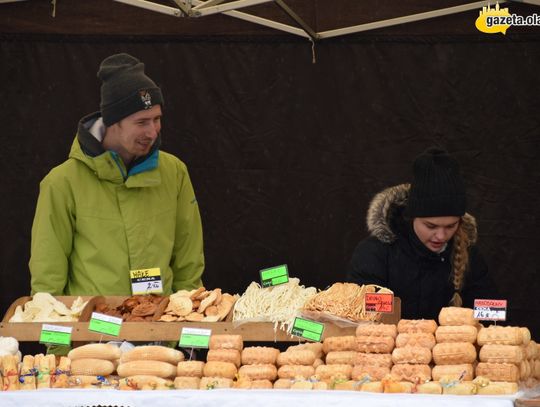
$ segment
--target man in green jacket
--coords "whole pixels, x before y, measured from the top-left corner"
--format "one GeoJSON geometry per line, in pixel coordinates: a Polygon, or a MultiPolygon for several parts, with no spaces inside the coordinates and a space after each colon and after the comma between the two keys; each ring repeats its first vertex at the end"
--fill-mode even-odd
{"type": "Polygon", "coordinates": [[[103,60],[97,73],[102,82],[100,111],[84,117],[81,121],[67,161],[52,170],[42,181],[32,231],[30,268],[32,292],[48,292],[54,295],[130,295],[133,289],[129,271],[158,268],[164,295],[183,289],[191,290],[202,285],[201,277],[204,267],[203,240],[201,221],[197,202],[185,164],[173,155],[159,150],[163,97],[160,89],[144,72],[144,64],[129,54],[115,54],[103,60]]]}

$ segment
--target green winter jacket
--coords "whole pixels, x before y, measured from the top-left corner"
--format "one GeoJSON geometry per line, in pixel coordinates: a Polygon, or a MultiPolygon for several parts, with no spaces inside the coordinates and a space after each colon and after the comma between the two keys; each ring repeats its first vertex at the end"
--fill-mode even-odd
{"type": "Polygon", "coordinates": [[[128,170],[114,152],[102,150],[101,144],[88,131],[89,125],[84,121],[94,121],[100,115],[94,114],[82,120],[67,161],[52,170],[42,181],[32,231],[30,268],[32,292],[48,292],[54,295],[132,295],[129,270],[160,267],[164,294],[183,289],[192,289],[202,285],[201,277],[204,267],[202,228],[198,206],[185,164],[173,155],[155,149],[128,170]],[[100,154],[92,156],[88,151],[96,151],[100,154]]]}

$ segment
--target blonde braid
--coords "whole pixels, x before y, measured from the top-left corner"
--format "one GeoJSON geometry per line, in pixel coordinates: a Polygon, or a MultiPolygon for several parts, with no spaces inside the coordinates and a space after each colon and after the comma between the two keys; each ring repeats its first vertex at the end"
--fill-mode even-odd
{"type": "Polygon", "coordinates": [[[453,275],[454,295],[450,301],[449,305],[458,307],[462,307],[463,301],[460,293],[463,286],[465,272],[466,272],[469,259],[469,252],[468,250],[471,242],[463,224],[465,224],[462,220],[455,234],[454,239],[452,255],[453,275]]]}

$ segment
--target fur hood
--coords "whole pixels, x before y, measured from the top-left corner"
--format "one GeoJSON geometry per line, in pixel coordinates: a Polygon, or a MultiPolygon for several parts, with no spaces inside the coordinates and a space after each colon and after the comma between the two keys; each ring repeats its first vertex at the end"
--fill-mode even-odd
{"type": "MultiPolygon", "coordinates": [[[[401,216],[401,210],[405,208],[409,194],[410,184],[403,184],[390,187],[375,195],[369,206],[366,219],[368,230],[372,236],[385,243],[391,243],[395,241],[396,237],[396,233],[392,227],[393,221],[396,216],[401,216]]],[[[476,219],[471,215],[466,212],[462,219],[462,225],[469,239],[470,245],[475,244],[477,239],[477,232],[476,219]]]]}

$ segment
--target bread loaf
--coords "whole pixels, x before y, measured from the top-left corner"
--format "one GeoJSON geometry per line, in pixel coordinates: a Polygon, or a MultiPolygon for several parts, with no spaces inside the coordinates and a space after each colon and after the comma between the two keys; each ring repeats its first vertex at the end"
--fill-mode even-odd
{"type": "Polygon", "coordinates": [[[523,342],[523,333],[519,327],[505,326],[497,326],[493,325],[486,328],[481,328],[478,332],[477,343],[480,345],[490,344],[509,345],[521,345],[523,342]]]}
{"type": "Polygon", "coordinates": [[[340,379],[345,379],[349,380],[351,377],[352,369],[352,365],[321,365],[316,368],[315,373],[321,380],[326,380],[331,379],[329,380],[340,379]]]}
{"type": "Polygon", "coordinates": [[[315,374],[315,369],[313,366],[299,365],[283,365],[278,370],[278,377],[282,379],[294,379],[298,377],[309,378],[315,374]]]}
{"type": "Polygon", "coordinates": [[[433,334],[436,331],[437,325],[436,321],[432,320],[428,320],[420,319],[416,320],[408,319],[402,319],[398,322],[397,329],[398,333],[429,333],[433,334]]]}
{"type": "Polygon", "coordinates": [[[199,389],[200,385],[200,377],[196,377],[190,376],[191,377],[182,376],[180,377],[176,377],[174,380],[174,385],[175,389],[180,389],[178,390],[187,389],[199,389]]]}
{"type": "Polygon", "coordinates": [[[355,351],[357,347],[356,344],[356,336],[336,336],[334,337],[328,337],[324,339],[323,346],[323,352],[326,354],[332,351],[355,351]]]}
{"type": "Polygon", "coordinates": [[[397,364],[392,367],[391,372],[392,377],[396,380],[401,381],[409,381],[415,383],[422,383],[431,380],[431,367],[427,364],[397,364]]]}
{"type": "Polygon", "coordinates": [[[492,363],[480,362],[476,367],[476,376],[482,376],[487,378],[492,381],[500,381],[515,382],[519,381],[520,376],[520,372],[519,368],[515,364],[507,363],[492,363]]]}
{"type": "Polygon", "coordinates": [[[433,367],[431,372],[433,380],[438,381],[445,377],[450,378],[454,380],[459,380],[470,381],[474,379],[474,369],[472,364],[451,364],[447,365],[437,365],[433,367]]]}
{"type": "Polygon", "coordinates": [[[277,359],[277,366],[290,365],[313,365],[316,358],[314,353],[308,350],[298,350],[294,351],[289,351],[283,352],[278,354],[277,359]]]}
{"type": "MultiPolygon", "coordinates": [[[[119,364],[117,368],[117,372],[119,376],[124,377],[142,375],[155,376],[163,378],[171,378],[176,376],[177,366],[166,362],[145,360],[136,360],[119,364]]],[[[79,361],[72,361],[72,371],[73,373],[74,364],[79,361]]]]}
{"type": "Polygon", "coordinates": [[[519,364],[523,359],[523,350],[521,346],[513,345],[485,345],[481,347],[479,354],[479,359],[481,362],[496,363],[510,363],[519,364]]]}
{"type": "Polygon", "coordinates": [[[252,380],[267,380],[274,381],[277,376],[277,369],[275,365],[269,364],[260,364],[258,365],[245,365],[241,366],[238,372],[240,377],[246,377],[252,380]]]}
{"type": "Polygon", "coordinates": [[[359,325],[356,329],[356,336],[389,336],[395,339],[397,335],[397,328],[395,324],[366,324],[368,323],[359,325]]]}
{"type": "Polygon", "coordinates": [[[394,348],[394,339],[389,336],[356,336],[356,351],[364,353],[391,353],[394,348]]]}
{"type": "Polygon", "coordinates": [[[353,365],[368,365],[384,367],[391,368],[393,364],[392,355],[388,353],[386,354],[373,354],[357,352],[353,361],[353,365]]]}
{"type": "Polygon", "coordinates": [[[444,326],[452,325],[456,326],[461,325],[465,325],[478,326],[478,321],[474,317],[474,310],[469,308],[455,307],[443,307],[440,312],[438,317],[439,325],[444,326]]]}
{"type": "Polygon", "coordinates": [[[367,376],[371,380],[381,380],[390,373],[390,369],[387,367],[376,366],[370,365],[356,365],[352,368],[351,375],[352,380],[361,380],[367,376]]]}
{"type": "Polygon", "coordinates": [[[397,347],[414,346],[423,347],[431,349],[436,345],[435,336],[431,333],[425,333],[421,332],[417,333],[404,333],[406,332],[398,334],[396,338],[395,345],[397,347]]]}
{"type": "Polygon", "coordinates": [[[241,355],[239,350],[233,349],[213,349],[208,351],[207,356],[207,361],[209,362],[214,361],[229,362],[234,364],[238,369],[241,365],[241,355]]]}
{"type": "MultiPolygon", "coordinates": [[[[177,368],[177,377],[197,377],[199,378],[203,376],[203,369],[205,363],[202,361],[183,361],[178,363],[177,368]]],[[[189,381],[187,382],[193,383],[193,381],[189,381]]]]}
{"type": "Polygon", "coordinates": [[[246,365],[251,364],[276,364],[277,357],[280,352],[277,348],[267,347],[255,346],[253,347],[248,347],[243,349],[241,354],[241,358],[242,364],[246,365]]]}
{"type": "Polygon", "coordinates": [[[469,325],[452,326],[448,325],[449,326],[439,326],[435,333],[436,341],[437,343],[456,342],[464,342],[475,343],[476,341],[478,329],[475,326],[469,325]]]}
{"type": "Polygon", "coordinates": [[[209,350],[216,349],[235,349],[242,352],[243,346],[243,340],[241,335],[217,334],[219,335],[211,335],[209,343],[209,350]]]}
{"type": "Polygon", "coordinates": [[[440,343],[436,344],[432,351],[435,364],[440,365],[470,364],[475,362],[477,354],[475,346],[473,344],[465,342],[451,342],[447,343],[440,343]]]}
{"type": "Polygon", "coordinates": [[[392,359],[395,364],[428,364],[431,362],[432,356],[430,349],[422,347],[412,346],[408,346],[401,348],[395,348],[392,353],[392,359]]]}

